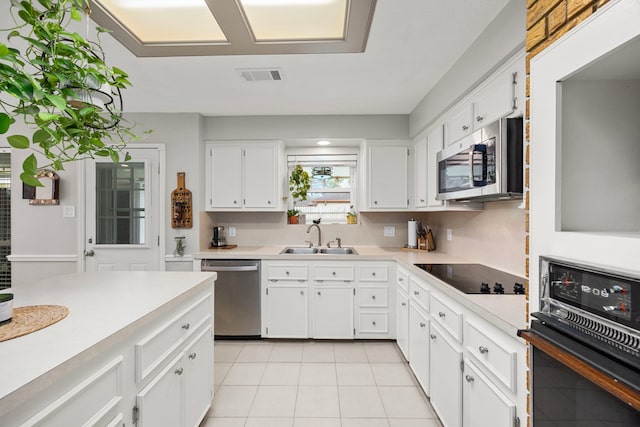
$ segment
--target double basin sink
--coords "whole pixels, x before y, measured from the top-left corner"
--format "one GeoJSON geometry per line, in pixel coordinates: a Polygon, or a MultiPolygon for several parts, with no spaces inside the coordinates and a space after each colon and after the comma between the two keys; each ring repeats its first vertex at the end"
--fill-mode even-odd
{"type": "Polygon", "coordinates": [[[357,255],[355,248],[345,247],[330,248],[300,247],[285,247],[279,254],[299,254],[303,255],[318,254],[343,255],[357,255]]]}

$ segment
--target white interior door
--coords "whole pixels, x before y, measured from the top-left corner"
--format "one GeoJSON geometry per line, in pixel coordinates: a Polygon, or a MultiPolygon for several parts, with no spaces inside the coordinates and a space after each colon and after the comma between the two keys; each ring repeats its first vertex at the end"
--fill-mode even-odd
{"type": "Polygon", "coordinates": [[[160,264],[160,196],[160,176],[159,172],[160,150],[156,148],[127,149],[132,160],[122,163],[113,163],[109,158],[88,160],[86,166],[85,224],[85,271],[114,271],[159,270],[160,264]]]}

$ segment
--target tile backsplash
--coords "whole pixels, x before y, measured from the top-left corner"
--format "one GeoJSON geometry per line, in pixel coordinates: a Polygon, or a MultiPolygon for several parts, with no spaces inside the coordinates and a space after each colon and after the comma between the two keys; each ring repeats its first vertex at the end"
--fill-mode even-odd
{"type": "MultiPolygon", "coordinates": [[[[487,202],[483,211],[465,212],[360,212],[359,223],[355,225],[344,225],[322,224],[322,245],[340,236],[344,246],[356,245],[390,247],[403,247],[407,242],[407,221],[412,218],[426,222],[433,228],[438,252],[451,254],[475,262],[479,262],[520,275],[524,275],[525,211],[519,208],[521,201],[487,202]],[[390,237],[384,236],[384,227],[394,227],[396,236],[390,237]],[[452,240],[446,241],[446,229],[452,229],[452,240]]],[[[236,237],[230,237],[227,231],[227,243],[244,246],[268,246],[289,245],[304,246],[306,239],[317,243],[317,232],[313,229],[310,234],[305,233],[308,225],[288,225],[285,213],[255,212],[200,212],[200,249],[204,250],[209,247],[212,236],[212,226],[217,225],[236,227],[236,237]]]]}

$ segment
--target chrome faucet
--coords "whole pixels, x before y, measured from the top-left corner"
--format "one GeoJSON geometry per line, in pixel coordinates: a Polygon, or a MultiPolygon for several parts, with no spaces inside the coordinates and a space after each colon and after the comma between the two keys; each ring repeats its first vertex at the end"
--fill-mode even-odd
{"type": "Polygon", "coordinates": [[[312,227],[316,227],[318,231],[318,242],[317,246],[320,247],[322,243],[321,242],[321,230],[318,224],[315,223],[310,225],[307,228],[306,233],[310,233],[310,231],[312,227]]]}

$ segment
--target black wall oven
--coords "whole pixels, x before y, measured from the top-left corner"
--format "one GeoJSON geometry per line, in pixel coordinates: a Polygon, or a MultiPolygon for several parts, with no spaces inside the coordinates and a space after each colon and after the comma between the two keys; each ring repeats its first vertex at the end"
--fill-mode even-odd
{"type": "Polygon", "coordinates": [[[532,417],[533,427],[623,427],[640,426],[640,277],[630,274],[610,271],[566,260],[540,257],[540,312],[532,314],[531,328],[518,333],[531,344],[532,417]]]}

